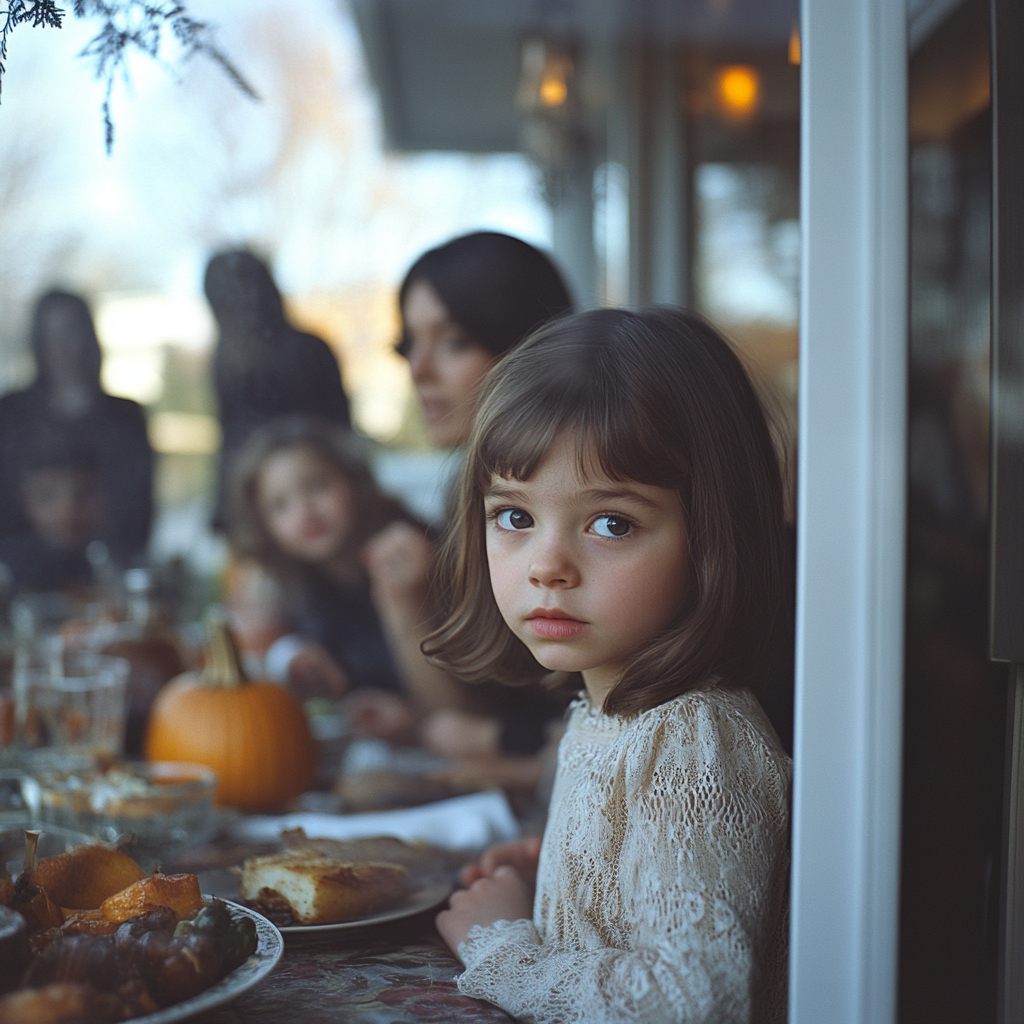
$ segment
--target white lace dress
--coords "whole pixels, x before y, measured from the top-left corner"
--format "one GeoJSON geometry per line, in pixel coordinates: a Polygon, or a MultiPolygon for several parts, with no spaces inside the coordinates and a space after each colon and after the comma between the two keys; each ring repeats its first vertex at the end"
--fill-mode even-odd
{"type": "Polygon", "coordinates": [[[752,694],[709,685],[689,692],[630,720],[600,714],[583,698],[574,703],[559,751],[557,775],[540,860],[533,918],[473,927],[457,951],[467,970],[457,979],[461,992],[498,1004],[512,1015],[533,1022],[600,1022],[774,1024],[785,1019],[788,926],[789,804],[792,765],[752,694]]]}

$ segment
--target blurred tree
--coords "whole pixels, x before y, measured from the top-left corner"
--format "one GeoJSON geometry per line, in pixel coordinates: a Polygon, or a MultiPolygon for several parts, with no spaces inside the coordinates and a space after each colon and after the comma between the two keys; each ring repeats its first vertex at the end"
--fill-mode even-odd
{"type": "MultiPolygon", "coordinates": [[[[109,154],[113,143],[113,126],[110,103],[115,77],[128,81],[128,55],[135,50],[157,61],[166,31],[177,46],[183,60],[200,53],[215,62],[244,93],[254,100],[259,98],[254,90],[215,42],[215,27],[209,23],[192,18],[182,4],[166,0],[74,0],[73,9],[75,17],[99,19],[100,28],[79,55],[93,61],[97,79],[105,82],[105,93],[102,108],[106,147],[109,154]]],[[[6,0],[5,10],[0,10],[0,88],[7,58],[8,37],[17,25],[28,24],[34,27],[61,28],[66,11],[53,0],[6,0]]]]}

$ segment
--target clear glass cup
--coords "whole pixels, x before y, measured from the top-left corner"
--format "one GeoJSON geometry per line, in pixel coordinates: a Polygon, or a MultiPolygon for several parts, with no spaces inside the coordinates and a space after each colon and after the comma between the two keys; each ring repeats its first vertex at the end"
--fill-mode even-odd
{"type": "Polygon", "coordinates": [[[68,768],[112,761],[123,752],[127,684],[129,665],[125,660],[92,654],[62,655],[48,667],[36,667],[18,670],[15,674],[16,713],[15,738],[27,770],[43,768],[68,768]]]}
{"type": "Polygon", "coordinates": [[[23,785],[24,799],[32,813],[32,820],[45,826],[53,824],[93,835],[107,842],[114,842],[147,869],[156,863],[170,863],[182,849],[209,841],[217,830],[214,803],[217,776],[206,766],[184,763],[158,762],[118,765],[108,769],[37,771],[23,785]]]}

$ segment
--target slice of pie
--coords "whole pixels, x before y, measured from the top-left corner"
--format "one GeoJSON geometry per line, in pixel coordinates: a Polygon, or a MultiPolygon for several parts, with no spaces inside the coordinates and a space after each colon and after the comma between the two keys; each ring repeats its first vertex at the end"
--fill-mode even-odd
{"type": "Polygon", "coordinates": [[[288,851],[283,853],[246,860],[242,866],[240,889],[241,898],[258,909],[265,908],[278,920],[290,917],[294,923],[305,925],[331,924],[356,920],[397,905],[404,899],[410,887],[408,870],[400,865],[380,862],[350,863],[323,857],[312,851],[288,851]]]}

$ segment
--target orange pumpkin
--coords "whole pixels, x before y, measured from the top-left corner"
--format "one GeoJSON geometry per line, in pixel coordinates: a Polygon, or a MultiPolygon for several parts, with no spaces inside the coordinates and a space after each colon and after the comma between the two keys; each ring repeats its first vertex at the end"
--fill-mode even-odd
{"type": "Polygon", "coordinates": [[[317,750],[300,703],[287,688],[270,682],[246,681],[230,634],[222,615],[208,618],[209,643],[204,671],[185,673],[168,682],[158,694],[151,712],[145,744],[145,757],[151,761],[181,761],[202,764],[214,770],[218,779],[216,802],[250,812],[279,809],[285,802],[310,788],[315,779],[317,750]]]}

